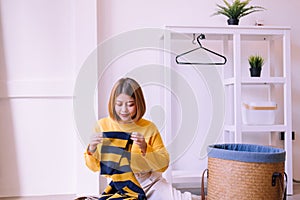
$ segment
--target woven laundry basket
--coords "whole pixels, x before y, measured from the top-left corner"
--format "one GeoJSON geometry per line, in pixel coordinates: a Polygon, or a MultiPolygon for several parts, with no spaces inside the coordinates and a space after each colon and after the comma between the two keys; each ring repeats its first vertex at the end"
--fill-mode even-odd
{"type": "Polygon", "coordinates": [[[235,200],[233,199],[242,200],[275,200],[284,199],[284,173],[285,151],[282,149],[266,146],[247,144],[216,144],[208,147],[207,198],[209,200],[235,200]]]}

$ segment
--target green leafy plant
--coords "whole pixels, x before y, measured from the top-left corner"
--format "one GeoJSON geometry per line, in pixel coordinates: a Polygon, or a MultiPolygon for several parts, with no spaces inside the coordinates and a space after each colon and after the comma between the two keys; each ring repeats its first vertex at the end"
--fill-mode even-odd
{"type": "MultiPolygon", "coordinates": [[[[262,11],[266,9],[260,6],[248,6],[251,0],[239,1],[241,0],[234,0],[232,4],[230,4],[227,0],[223,0],[223,1],[225,5],[223,6],[219,4],[217,4],[218,9],[217,10],[213,15],[224,15],[228,17],[230,19],[237,21],[235,24],[237,25],[240,18],[250,14],[254,12],[262,11]]],[[[227,24],[231,24],[229,20],[227,24]]]]}
{"type": "Polygon", "coordinates": [[[248,61],[251,68],[261,68],[263,66],[264,62],[264,58],[262,56],[258,55],[251,55],[250,57],[249,55],[248,61]]]}

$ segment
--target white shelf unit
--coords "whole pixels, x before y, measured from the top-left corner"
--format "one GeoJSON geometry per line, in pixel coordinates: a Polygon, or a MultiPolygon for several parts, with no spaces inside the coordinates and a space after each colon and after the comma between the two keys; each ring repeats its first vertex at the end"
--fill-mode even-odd
{"type": "MultiPolygon", "coordinates": [[[[170,54],[172,50],[171,40],[182,39],[182,35],[192,40],[194,35],[205,34],[207,40],[217,40],[221,41],[223,53],[228,59],[228,61],[222,70],[224,89],[230,88],[231,92],[231,100],[227,100],[226,105],[230,104],[231,108],[226,109],[226,115],[223,138],[226,143],[226,135],[230,134],[231,142],[238,143],[243,143],[243,134],[248,134],[262,132],[274,133],[285,132],[285,138],[283,146],[286,152],[285,170],[288,176],[288,194],[292,196],[293,192],[292,143],[291,87],[290,54],[290,27],[260,26],[235,26],[213,27],[183,26],[165,26],[166,30],[164,34],[164,65],[172,67],[174,63],[170,54]],[[282,102],[281,118],[281,122],[271,125],[262,125],[256,126],[242,124],[242,116],[241,107],[243,100],[243,91],[246,86],[255,87],[265,87],[267,91],[269,100],[272,98],[272,92],[275,86],[282,88],[282,96],[280,97],[282,102]],[[264,43],[266,51],[266,62],[263,68],[264,72],[264,76],[260,77],[250,77],[250,75],[246,75],[242,68],[245,68],[245,56],[243,47],[244,43],[250,46],[257,43],[264,43]],[[271,60],[280,55],[279,65],[271,60]],[[277,45],[276,41],[279,41],[277,45]]],[[[195,172],[177,171],[172,173],[183,180],[198,179],[199,175],[195,172]],[[183,177],[187,174],[186,179],[183,177]]],[[[168,117],[166,121],[172,122],[172,115],[171,96],[166,101],[168,117]]],[[[172,123],[167,122],[166,131],[172,133],[172,123]]],[[[172,136],[168,135],[166,140],[172,140],[172,136]]],[[[175,178],[172,179],[179,181],[175,178]]]]}

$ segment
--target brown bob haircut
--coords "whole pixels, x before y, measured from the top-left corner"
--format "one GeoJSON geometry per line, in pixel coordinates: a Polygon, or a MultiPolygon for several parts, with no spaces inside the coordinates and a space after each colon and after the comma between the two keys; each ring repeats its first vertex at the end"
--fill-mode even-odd
{"type": "Polygon", "coordinates": [[[119,121],[120,119],[118,116],[115,111],[115,102],[117,97],[121,94],[125,94],[133,98],[135,102],[136,108],[136,113],[133,117],[132,121],[136,122],[142,118],[145,113],[146,109],[146,106],[144,96],[142,90],[140,86],[134,79],[128,78],[120,78],[115,84],[112,89],[108,105],[109,116],[113,119],[119,121]]]}

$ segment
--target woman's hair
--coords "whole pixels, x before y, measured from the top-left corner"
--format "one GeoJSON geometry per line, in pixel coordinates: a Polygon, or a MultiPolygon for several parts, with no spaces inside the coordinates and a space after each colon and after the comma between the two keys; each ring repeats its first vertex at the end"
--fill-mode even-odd
{"type": "Polygon", "coordinates": [[[121,94],[125,94],[133,98],[136,106],[136,114],[134,115],[132,120],[135,122],[141,119],[143,116],[146,110],[146,106],[143,93],[141,88],[139,84],[133,79],[129,78],[120,78],[115,84],[112,89],[108,105],[108,109],[110,117],[115,120],[119,121],[120,119],[116,113],[115,110],[115,106],[116,98],[121,94]]]}

